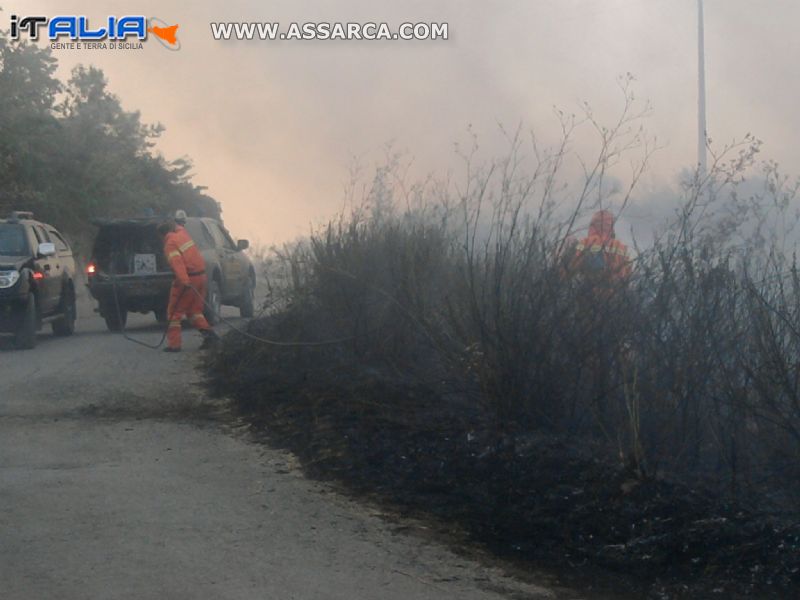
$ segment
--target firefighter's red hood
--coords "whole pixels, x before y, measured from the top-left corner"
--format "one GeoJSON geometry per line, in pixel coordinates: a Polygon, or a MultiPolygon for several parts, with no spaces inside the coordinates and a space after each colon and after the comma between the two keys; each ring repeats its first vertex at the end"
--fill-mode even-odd
{"type": "Polygon", "coordinates": [[[600,238],[604,243],[615,237],[614,228],[614,217],[609,211],[601,210],[595,213],[592,218],[589,227],[588,233],[589,237],[593,237],[600,238]]]}

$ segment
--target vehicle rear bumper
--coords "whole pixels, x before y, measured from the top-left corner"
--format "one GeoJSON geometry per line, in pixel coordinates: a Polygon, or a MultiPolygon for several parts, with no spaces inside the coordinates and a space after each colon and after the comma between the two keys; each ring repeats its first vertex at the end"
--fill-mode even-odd
{"type": "Polygon", "coordinates": [[[108,277],[98,276],[91,277],[87,286],[92,296],[101,303],[101,312],[105,303],[112,303],[118,301],[129,310],[138,311],[146,311],[153,310],[166,305],[174,277],[172,273],[161,273],[153,275],[119,275],[112,279],[108,277]],[[115,299],[115,286],[116,288],[116,301],[115,299]]]}

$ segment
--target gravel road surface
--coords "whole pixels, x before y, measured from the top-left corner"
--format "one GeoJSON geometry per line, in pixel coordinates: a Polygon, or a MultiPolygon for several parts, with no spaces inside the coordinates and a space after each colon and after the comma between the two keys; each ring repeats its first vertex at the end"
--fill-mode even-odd
{"type": "MultiPolygon", "coordinates": [[[[506,578],[496,569],[456,555],[428,537],[412,533],[395,519],[385,519],[376,508],[345,498],[326,485],[305,479],[289,455],[255,442],[228,411],[224,400],[209,399],[204,393],[198,368],[200,335],[186,330],[184,353],[172,355],[146,349],[108,332],[84,296],[74,338],[54,338],[46,327],[34,351],[14,351],[8,338],[0,338],[0,595],[4,600],[173,599],[421,599],[578,598],[570,593],[522,583],[506,578]]],[[[152,316],[133,315],[128,322],[133,335],[153,343],[161,337],[152,316]]]]}

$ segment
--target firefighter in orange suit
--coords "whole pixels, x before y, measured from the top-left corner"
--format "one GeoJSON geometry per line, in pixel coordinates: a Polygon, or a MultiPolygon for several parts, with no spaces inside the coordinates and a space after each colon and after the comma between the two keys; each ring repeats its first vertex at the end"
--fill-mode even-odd
{"type": "Polygon", "coordinates": [[[588,236],[579,242],[575,247],[573,262],[580,267],[584,274],[595,278],[600,277],[605,279],[607,283],[616,284],[626,281],[631,276],[631,266],[627,246],[616,238],[614,230],[615,219],[608,210],[599,210],[593,215],[589,227],[588,236]]]}
{"type": "Polygon", "coordinates": [[[615,364],[628,368],[631,360],[623,331],[628,324],[635,321],[630,304],[627,300],[627,283],[633,273],[627,246],[615,237],[615,218],[608,210],[599,210],[592,216],[587,236],[575,244],[571,270],[581,283],[576,300],[576,316],[586,352],[583,365],[588,371],[596,417],[604,427],[610,425],[611,411],[611,397],[614,392],[613,379],[615,364]]]}
{"type": "Polygon", "coordinates": [[[198,248],[186,230],[171,219],[159,225],[158,230],[164,241],[164,252],[175,276],[170,292],[169,302],[167,311],[168,323],[166,352],[179,352],[181,348],[181,321],[186,315],[193,326],[197,328],[204,338],[201,348],[207,348],[219,339],[205,318],[203,313],[207,284],[207,276],[205,270],[205,262],[198,248]]]}

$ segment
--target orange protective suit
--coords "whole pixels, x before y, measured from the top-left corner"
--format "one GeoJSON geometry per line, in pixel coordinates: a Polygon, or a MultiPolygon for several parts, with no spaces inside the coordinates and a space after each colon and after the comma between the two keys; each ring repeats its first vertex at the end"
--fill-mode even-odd
{"type": "Polygon", "coordinates": [[[604,269],[605,275],[611,282],[625,280],[631,275],[631,268],[627,246],[615,238],[614,227],[614,217],[609,211],[601,210],[594,214],[589,226],[588,236],[579,242],[575,248],[575,263],[579,264],[589,255],[593,253],[602,253],[602,258],[606,268],[604,269]]]}
{"type": "Polygon", "coordinates": [[[178,350],[181,346],[181,322],[185,315],[200,332],[212,329],[203,315],[203,310],[207,284],[207,276],[205,272],[205,262],[198,248],[184,228],[177,225],[174,231],[167,233],[164,239],[164,253],[175,275],[175,279],[171,289],[167,313],[169,321],[167,333],[167,347],[178,350]]]}

